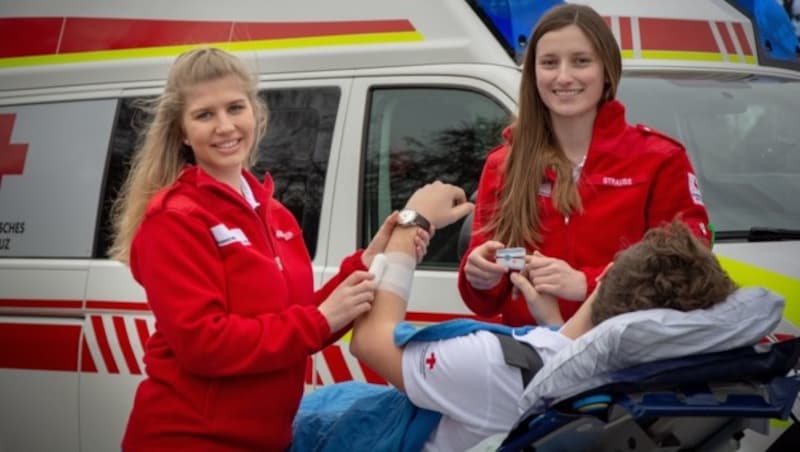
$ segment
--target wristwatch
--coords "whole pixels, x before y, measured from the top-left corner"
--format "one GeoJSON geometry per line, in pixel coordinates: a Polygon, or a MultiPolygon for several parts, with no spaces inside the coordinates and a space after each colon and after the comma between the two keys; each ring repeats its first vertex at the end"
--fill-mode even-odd
{"type": "Polygon", "coordinates": [[[426,218],[416,211],[411,209],[406,209],[399,211],[399,218],[398,225],[402,227],[407,227],[418,226],[422,228],[427,231],[430,231],[430,222],[426,218]]]}

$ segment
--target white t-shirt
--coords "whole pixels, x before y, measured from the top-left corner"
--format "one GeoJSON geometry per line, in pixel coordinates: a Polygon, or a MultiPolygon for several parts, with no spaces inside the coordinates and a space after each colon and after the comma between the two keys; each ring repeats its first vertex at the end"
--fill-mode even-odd
{"type": "MultiPolygon", "coordinates": [[[[402,366],[405,389],[409,398],[416,406],[440,412],[443,416],[437,428],[425,444],[424,451],[464,451],[490,435],[508,431],[519,417],[518,402],[524,390],[520,370],[505,363],[500,343],[494,335],[486,330],[464,336],[432,342],[411,342],[404,349],[402,366]]],[[[572,341],[558,332],[545,328],[536,328],[526,334],[514,338],[533,345],[545,364],[556,352],[569,345],[572,341]]]]}

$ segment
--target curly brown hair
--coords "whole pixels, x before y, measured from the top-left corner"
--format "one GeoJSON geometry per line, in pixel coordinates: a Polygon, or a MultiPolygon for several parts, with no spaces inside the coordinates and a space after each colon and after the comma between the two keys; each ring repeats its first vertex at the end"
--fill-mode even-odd
{"type": "Polygon", "coordinates": [[[654,308],[669,308],[684,311],[708,308],[725,300],[737,287],[720,265],[716,257],[707,246],[696,238],[682,222],[676,220],[669,224],[649,230],[642,240],[617,254],[611,267],[597,289],[597,294],[592,306],[592,321],[594,325],[621,313],[654,308]]]}

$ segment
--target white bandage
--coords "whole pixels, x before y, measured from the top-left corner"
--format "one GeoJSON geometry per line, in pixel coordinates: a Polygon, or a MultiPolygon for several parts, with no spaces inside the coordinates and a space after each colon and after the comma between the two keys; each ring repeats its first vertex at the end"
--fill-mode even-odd
{"type": "Polygon", "coordinates": [[[386,263],[385,269],[378,285],[378,290],[385,290],[393,293],[402,299],[407,303],[409,299],[413,281],[413,276],[416,263],[415,258],[403,252],[395,252],[384,254],[386,263]]]}
{"type": "Polygon", "coordinates": [[[368,270],[368,272],[374,276],[374,281],[376,284],[380,282],[385,271],[387,263],[385,255],[381,253],[374,256],[371,264],[368,270]]]}

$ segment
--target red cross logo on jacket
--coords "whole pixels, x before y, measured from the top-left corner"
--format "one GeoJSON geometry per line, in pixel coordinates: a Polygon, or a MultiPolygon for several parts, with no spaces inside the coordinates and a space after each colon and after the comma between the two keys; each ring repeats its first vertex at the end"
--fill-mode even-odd
{"type": "Polygon", "coordinates": [[[2,186],[2,176],[12,174],[19,175],[23,173],[28,144],[11,144],[11,136],[16,114],[0,114],[0,186],[2,186]]]}

